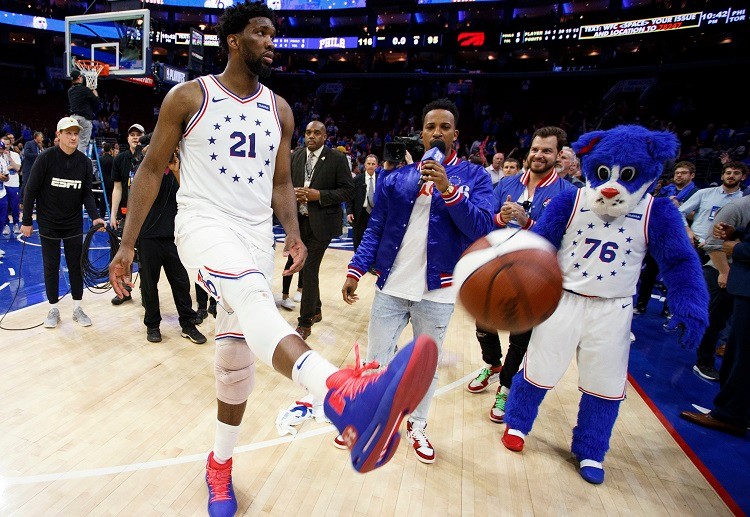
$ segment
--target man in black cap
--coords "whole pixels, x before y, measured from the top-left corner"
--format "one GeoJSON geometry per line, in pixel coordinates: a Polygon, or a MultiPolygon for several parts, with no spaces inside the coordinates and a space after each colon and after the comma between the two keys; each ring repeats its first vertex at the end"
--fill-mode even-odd
{"type": "MultiPolygon", "coordinates": [[[[111,172],[113,183],[110,223],[112,229],[116,230],[122,225],[127,212],[127,201],[130,185],[142,157],[142,149],[139,143],[140,138],[146,132],[142,125],[135,123],[128,128],[128,149],[117,154],[113,161],[111,172]]],[[[130,295],[123,298],[115,296],[112,300],[112,305],[119,305],[132,299],[130,295]]]]}
{"type": "Polygon", "coordinates": [[[79,70],[73,70],[71,73],[72,84],[68,92],[68,98],[71,117],[77,120],[81,128],[78,143],[78,149],[88,156],[87,151],[92,132],[93,122],[95,114],[99,107],[99,100],[97,91],[89,89],[84,83],[84,78],[79,70]]]}

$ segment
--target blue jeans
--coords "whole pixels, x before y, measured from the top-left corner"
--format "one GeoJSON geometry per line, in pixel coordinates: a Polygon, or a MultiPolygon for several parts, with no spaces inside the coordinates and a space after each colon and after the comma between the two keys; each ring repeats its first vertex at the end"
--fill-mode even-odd
{"type": "MultiPolygon", "coordinates": [[[[378,289],[375,294],[372,306],[368,334],[367,361],[377,361],[382,365],[387,365],[393,358],[397,350],[398,341],[407,323],[411,320],[414,337],[424,333],[434,338],[440,355],[448,324],[454,310],[454,303],[438,303],[425,300],[415,302],[385,294],[378,289]]],[[[427,418],[432,398],[437,387],[438,374],[437,370],[432,382],[425,396],[410,416],[410,420],[424,424],[427,418]]]]}

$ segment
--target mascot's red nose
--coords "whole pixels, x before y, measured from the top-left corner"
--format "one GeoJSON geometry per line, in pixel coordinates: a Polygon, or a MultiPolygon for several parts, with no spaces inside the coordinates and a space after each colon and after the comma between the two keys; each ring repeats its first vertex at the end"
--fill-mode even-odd
{"type": "Polygon", "coordinates": [[[605,188],[601,190],[601,194],[607,198],[610,199],[616,196],[620,193],[617,189],[613,188],[605,188]]]}

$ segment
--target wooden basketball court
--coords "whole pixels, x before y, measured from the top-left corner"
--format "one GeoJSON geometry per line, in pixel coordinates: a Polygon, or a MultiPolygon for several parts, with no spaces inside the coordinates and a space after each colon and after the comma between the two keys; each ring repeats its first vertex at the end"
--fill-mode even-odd
{"type": "MultiPolygon", "coordinates": [[[[420,464],[405,439],[390,464],[365,476],[353,471],[347,453],[333,447],[334,427],[311,420],[304,423],[295,437],[280,437],[273,424],[278,412],[306,394],[298,387],[266,366],[259,366],[255,391],[250,397],[234,462],[234,486],[239,502],[238,515],[331,516],[482,515],[731,515],[728,508],[632,388],[622,406],[605,465],[607,478],[603,485],[592,486],[581,479],[568,450],[579,401],[574,364],[558,387],[547,395],[523,454],[509,452],[499,443],[504,426],[490,422],[487,415],[494,400],[495,383],[483,394],[470,394],[464,387],[483,365],[472,319],[458,306],[451,322],[440,366],[441,385],[433,403],[428,428],[438,459],[433,465],[420,464]]],[[[205,458],[213,443],[215,408],[213,371],[212,318],[199,327],[210,339],[202,347],[182,338],[166,280],[162,280],[162,343],[147,343],[137,289],[133,301],[116,308],[109,303],[113,292],[96,295],[86,292],[83,306],[95,324],[85,329],[73,322],[70,296],[60,302],[62,322],[55,330],[40,327],[24,332],[3,332],[0,347],[0,451],[0,515],[39,516],[171,516],[206,515],[205,458]]],[[[351,307],[342,302],[340,292],[351,251],[328,250],[321,269],[323,321],[315,325],[308,343],[338,365],[353,363],[353,343],[365,344],[375,276],[365,275],[359,288],[360,301],[351,307]]],[[[43,321],[47,311],[45,303],[7,315],[4,327],[26,327],[43,321]]],[[[279,294],[284,260],[278,250],[273,290],[279,294]]],[[[294,327],[298,311],[281,311],[294,327]]],[[[403,341],[412,337],[408,326],[403,341]]]]}

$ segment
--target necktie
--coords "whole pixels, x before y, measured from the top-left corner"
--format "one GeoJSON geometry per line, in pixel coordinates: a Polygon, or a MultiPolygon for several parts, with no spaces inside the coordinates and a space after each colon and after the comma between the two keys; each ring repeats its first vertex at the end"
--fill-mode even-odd
{"type": "Polygon", "coordinates": [[[369,175],[368,179],[367,198],[367,211],[369,214],[374,206],[374,175],[369,175]]]}
{"type": "MultiPolygon", "coordinates": [[[[304,184],[305,188],[309,187],[311,180],[312,175],[314,168],[314,164],[315,156],[313,153],[309,153],[305,165],[305,180],[304,184]]],[[[300,214],[304,215],[308,215],[308,208],[307,203],[300,203],[299,210],[300,214]]]]}

